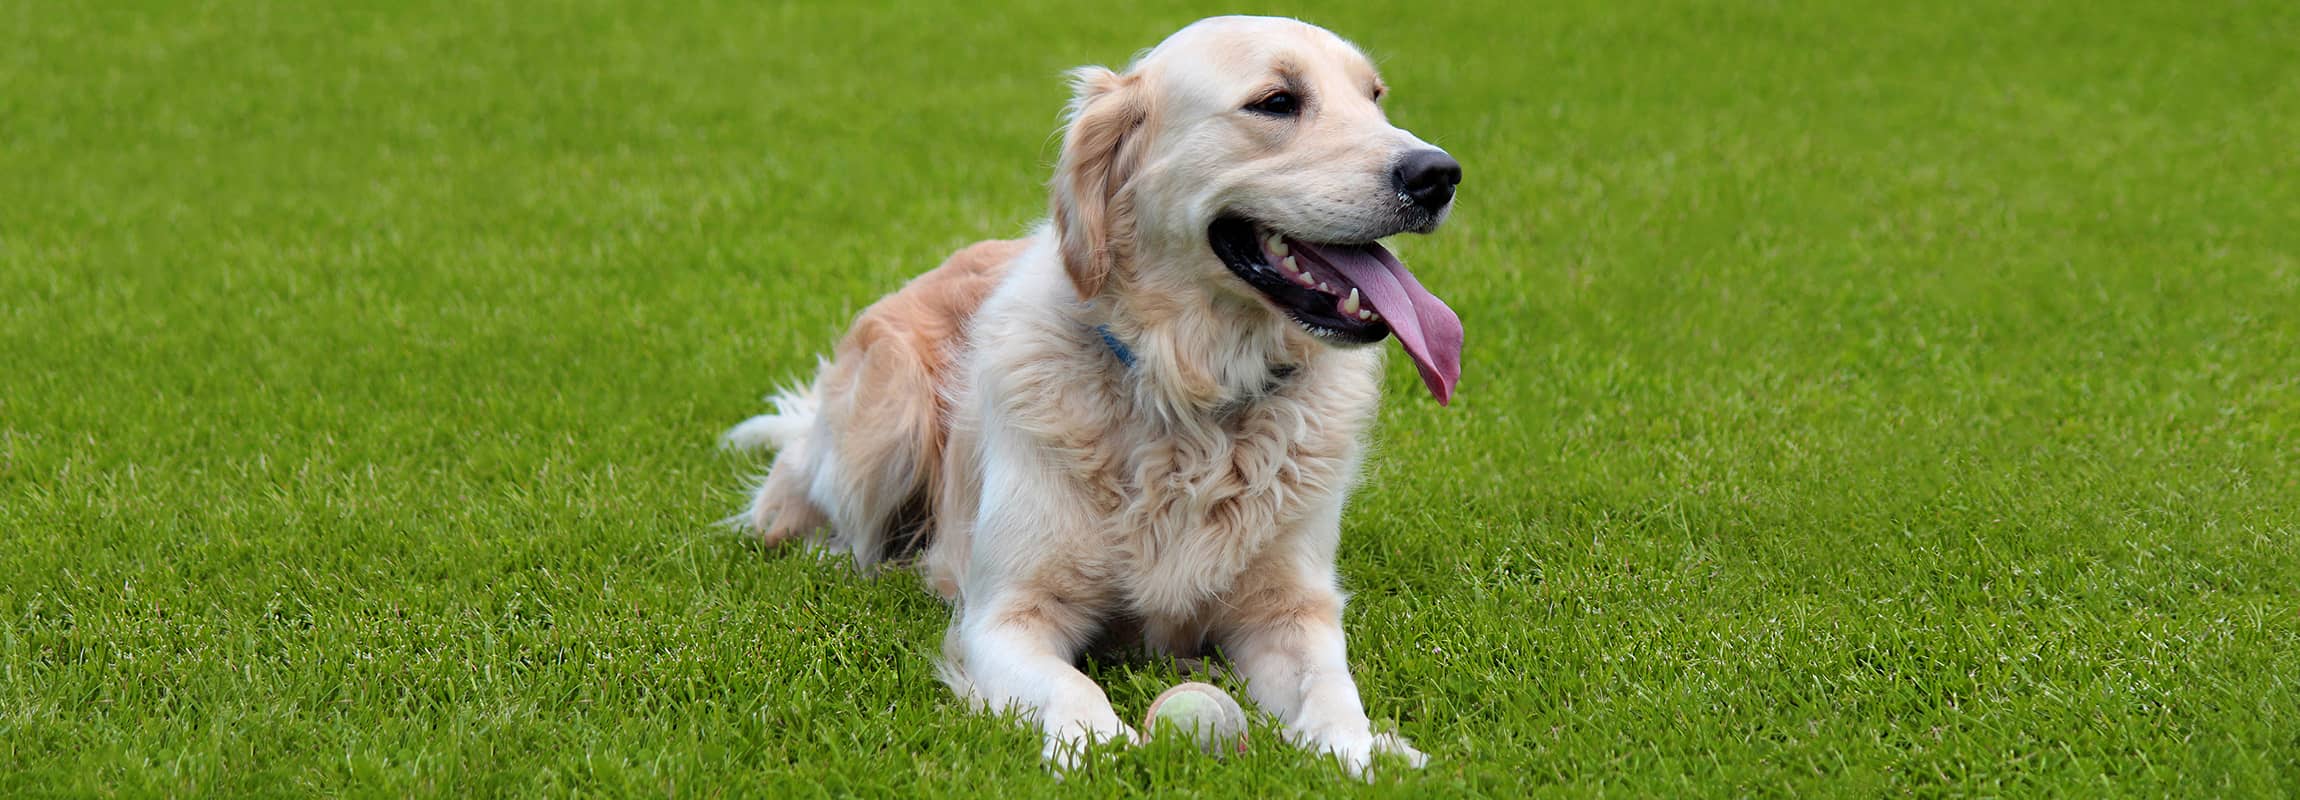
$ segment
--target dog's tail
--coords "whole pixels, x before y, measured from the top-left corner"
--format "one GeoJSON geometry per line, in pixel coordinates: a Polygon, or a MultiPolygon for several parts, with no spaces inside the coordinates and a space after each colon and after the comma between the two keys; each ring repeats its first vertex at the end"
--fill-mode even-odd
{"type": "Polygon", "coordinates": [[[789,447],[800,439],[813,424],[819,412],[819,402],[816,387],[811,382],[805,385],[785,385],[765,398],[774,411],[749,418],[724,433],[720,439],[724,448],[740,450],[780,450],[789,447]]]}

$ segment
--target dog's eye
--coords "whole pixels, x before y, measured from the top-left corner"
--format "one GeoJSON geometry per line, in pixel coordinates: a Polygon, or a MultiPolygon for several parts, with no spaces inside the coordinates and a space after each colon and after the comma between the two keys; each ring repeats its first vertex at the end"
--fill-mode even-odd
{"type": "Polygon", "coordinates": [[[1260,114],[1289,117],[1298,115],[1301,109],[1299,97],[1290,91],[1279,91],[1248,104],[1244,109],[1260,114]]]}

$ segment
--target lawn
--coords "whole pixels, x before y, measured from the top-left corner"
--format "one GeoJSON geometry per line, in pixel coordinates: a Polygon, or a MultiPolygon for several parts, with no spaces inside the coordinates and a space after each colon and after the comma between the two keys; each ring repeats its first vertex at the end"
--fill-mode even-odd
{"type": "MultiPolygon", "coordinates": [[[[1028,730],[967,712],[932,677],[944,611],[909,575],[861,581],[840,565],[758,548],[718,528],[757,462],[714,447],[773,384],[803,374],[858,309],[966,241],[1021,232],[1042,210],[1067,66],[1122,61],[1213,6],[1014,4],[159,2],[17,0],[0,5],[0,795],[985,794],[1848,796],[2278,796],[2300,792],[2300,66],[2300,5],[2271,2],[1618,2],[1280,5],[1358,40],[1386,70],[1392,116],[1466,164],[1461,207],[1444,231],[1397,247],[1469,327],[1464,381],[1453,408],[1439,408],[1395,357],[1368,479],[1344,524],[1353,660],[1372,713],[1431,753],[1429,769],[1360,784],[1272,740],[1225,762],[1161,743],[1052,781],[1028,730]]],[[[1154,662],[1119,660],[1092,667],[1128,715],[1176,677],[1154,662]]]]}

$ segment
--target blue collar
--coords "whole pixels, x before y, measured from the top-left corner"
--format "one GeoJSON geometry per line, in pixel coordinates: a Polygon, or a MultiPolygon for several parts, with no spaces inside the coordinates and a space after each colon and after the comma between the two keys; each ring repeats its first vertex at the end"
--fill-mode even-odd
{"type": "MultiPolygon", "coordinates": [[[[1095,331],[1107,348],[1123,367],[1130,370],[1135,366],[1137,359],[1133,351],[1114,334],[1107,325],[1097,325],[1095,331]]],[[[1283,382],[1297,372],[1299,365],[1289,364],[1280,364],[1273,367],[1267,382],[1262,390],[1262,394],[1268,394],[1277,390],[1283,382]]]]}
{"type": "Polygon", "coordinates": [[[1135,366],[1136,358],[1134,354],[1110,329],[1107,325],[1098,325],[1095,329],[1108,349],[1124,367],[1130,369],[1135,366]]]}

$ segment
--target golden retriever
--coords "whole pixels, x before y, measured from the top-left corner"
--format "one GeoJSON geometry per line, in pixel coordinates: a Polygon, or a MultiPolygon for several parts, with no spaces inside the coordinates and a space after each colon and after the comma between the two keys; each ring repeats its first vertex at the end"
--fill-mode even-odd
{"type": "Polygon", "coordinates": [[[1380,104],[1386,89],[1366,56],[1330,31],[1289,19],[1220,16],[1190,25],[1139,57],[1123,74],[1094,66],[1073,71],[1075,95],[1052,187],[1051,220],[1025,239],[977,243],[865,310],[810,385],[774,396],[775,409],[728,432],[729,445],[779,449],[743,521],[771,544],[801,538],[872,565],[913,557],[954,610],[944,645],[943,677],[956,692],[986,708],[1014,710],[1041,727],[1050,764],[1072,764],[1086,742],[1138,738],[1073,660],[1095,635],[1124,635],[1154,651],[1187,657],[1217,646],[1256,704],[1282,724],[1286,737],[1363,773],[1380,752],[1419,767],[1426,759],[1399,736],[1373,732],[1346,663],[1335,557],[1342,513],[1378,403],[1384,339],[1396,338],[1440,403],[1449,401],[1459,373],[1461,322],[1376,240],[1436,228],[1448,214],[1461,168],[1449,155],[1388,122],[1380,104]]]}

